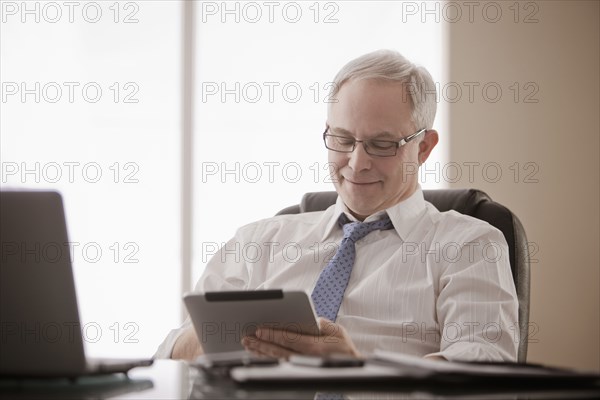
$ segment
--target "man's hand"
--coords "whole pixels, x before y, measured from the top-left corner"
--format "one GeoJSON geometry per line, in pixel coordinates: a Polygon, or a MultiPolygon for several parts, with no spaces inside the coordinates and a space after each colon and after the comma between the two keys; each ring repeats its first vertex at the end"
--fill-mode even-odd
{"type": "Polygon", "coordinates": [[[338,353],[349,354],[356,357],[360,357],[360,353],[358,352],[346,330],[340,325],[332,322],[324,318],[319,318],[320,336],[302,335],[293,332],[265,327],[261,327],[256,331],[255,336],[247,336],[242,339],[242,345],[249,351],[255,354],[278,358],[287,358],[294,354],[323,355],[338,353]]]}
{"type": "Polygon", "coordinates": [[[174,359],[193,360],[202,354],[203,354],[203,350],[198,340],[193,326],[191,326],[184,331],[184,332],[177,340],[172,351],[171,358],[174,359]]]}

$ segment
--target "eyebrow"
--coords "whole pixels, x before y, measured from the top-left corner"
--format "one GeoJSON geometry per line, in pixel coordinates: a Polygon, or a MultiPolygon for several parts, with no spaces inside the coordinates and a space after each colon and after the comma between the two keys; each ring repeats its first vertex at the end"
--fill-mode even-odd
{"type": "MultiPolygon", "coordinates": [[[[382,131],[377,133],[369,139],[385,139],[398,140],[394,134],[390,132],[386,131],[382,131]]],[[[330,125],[329,130],[333,133],[331,134],[340,135],[355,137],[351,132],[345,129],[337,127],[331,127],[330,125]]]]}

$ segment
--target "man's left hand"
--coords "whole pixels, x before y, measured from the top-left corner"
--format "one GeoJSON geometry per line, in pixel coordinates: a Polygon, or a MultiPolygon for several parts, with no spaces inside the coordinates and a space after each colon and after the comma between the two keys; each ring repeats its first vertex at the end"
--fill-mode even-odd
{"type": "Polygon", "coordinates": [[[324,318],[318,318],[320,332],[320,336],[304,335],[293,332],[265,327],[259,327],[254,336],[247,336],[242,339],[242,345],[249,351],[255,354],[277,358],[283,358],[287,359],[292,355],[296,354],[317,355],[326,355],[336,353],[348,354],[357,357],[361,357],[347,332],[342,326],[324,318]]]}

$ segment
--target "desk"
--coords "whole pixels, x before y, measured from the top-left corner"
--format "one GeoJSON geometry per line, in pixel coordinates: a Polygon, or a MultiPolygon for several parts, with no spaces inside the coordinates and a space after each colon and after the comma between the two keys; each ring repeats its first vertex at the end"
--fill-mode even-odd
{"type": "Polygon", "coordinates": [[[519,398],[536,399],[593,399],[600,398],[600,386],[592,388],[572,388],[556,387],[552,388],[494,387],[486,386],[476,387],[461,385],[434,385],[425,381],[421,382],[387,385],[370,385],[366,387],[354,384],[334,385],[321,385],[317,388],[313,385],[241,386],[222,376],[211,376],[182,362],[167,360],[157,360],[153,366],[135,369],[130,372],[128,381],[123,375],[110,377],[86,378],[78,385],[68,382],[36,381],[24,382],[17,387],[0,384],[0,399],[11,399],[26,398],[31,399],[64,398],[156,399],[185,399],[190,398],[213,399],[367,399],[419,399],[428,398],[443,399],[447,398],[454,399],[472,398],[481,399],[519,398]]]}
{"type": "Polygon", "coordinates": [[[350,385],[313,387],[284,385],[263,387],[257,386],[250,387],[237,385],[224,377],[208,376],[197,369],[182,362],[166,360],[157,360],[154,366],[147,368],[140,368],[130,371],[131,379],[150,380],[154,383],[152,388],[116,396],[120,399],[163,399],[167,398],[242,399],[315,399],[317,393],[340,393],[344,396],[319,396],[319,398],[380,399],[464,398],[469,397],[480,399],[491,398],[526,398],[530,399],[567,398],[571,399],[600,398],[600,386],[595,388],[527,388],[487,387],[466,388],[462,385],[455,386],[433,387],[426,382],[373,388],[350,385]]]}

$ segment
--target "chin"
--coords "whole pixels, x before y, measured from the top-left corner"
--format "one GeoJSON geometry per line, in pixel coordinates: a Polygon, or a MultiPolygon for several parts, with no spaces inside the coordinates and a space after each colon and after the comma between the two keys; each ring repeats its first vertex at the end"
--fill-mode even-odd
{"type": "Polygon", "coordinates": [[[355,216],[362,216],[366,217],[375,213],[380,210],[377,206],[373,204],[369,204],[362,201],[354,201],[347,196],[342,196],[342,200],[343,199],[346,206],[352,211],[355,216]]]}
{"type": "Polygon", "coordinates": [[[362,187],[354,185],[346,181],[342,181],[342,183],[335,184],[336,190],[346,206],[351,210],[353,214],[363,216],[368,216],[373,214],[380,210],[382,205],[380,201],[383,194],[380,187],[377,185],[371,185],[368,187],[362,187]]]}

